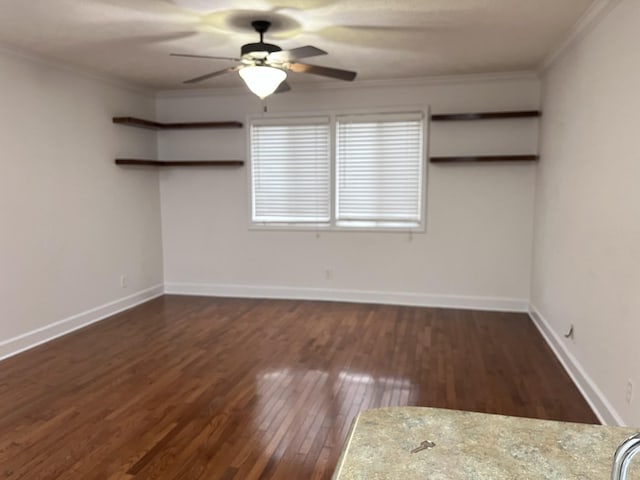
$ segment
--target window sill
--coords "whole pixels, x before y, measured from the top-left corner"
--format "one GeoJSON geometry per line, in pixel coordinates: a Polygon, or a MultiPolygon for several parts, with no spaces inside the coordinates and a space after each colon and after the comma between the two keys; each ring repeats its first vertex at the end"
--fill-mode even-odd
{"type": "Polygon", "coordinates": [[[409,233],[422,234],[426,234],[426,225],[385,226],[375,226],[369,225],[355,226],[316,224],[303,225],[301,224],[296,225],[290,224],[252,224],[249,225],[249,231],[271,231],[276,232],[280,231],[301,232],[311,232],[319,234],[325,232],[354,233],[352,232],[381,233],[399,233],[404,234],[409,233]]]}

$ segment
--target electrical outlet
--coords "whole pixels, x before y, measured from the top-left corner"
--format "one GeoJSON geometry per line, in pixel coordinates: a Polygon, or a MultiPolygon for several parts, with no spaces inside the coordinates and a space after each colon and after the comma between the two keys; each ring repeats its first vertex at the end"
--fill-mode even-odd
{"type": "Polygon", "coordinates": [[[628,404],[631,404],[633,400],[633,383],[631,379],[628,379],[626,389],[626,400],[628,404]]]}
{"type": "Polygon", "coordinates": [[[120,284],[121,288],[127,288],[128,284],[128,279],[126,275],[122,275],[120,278],[120,284]]]}

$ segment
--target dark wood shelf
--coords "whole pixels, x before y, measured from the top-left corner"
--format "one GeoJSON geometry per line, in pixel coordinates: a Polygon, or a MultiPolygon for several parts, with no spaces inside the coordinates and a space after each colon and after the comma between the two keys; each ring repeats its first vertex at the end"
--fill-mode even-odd
{"type": "Polygon", "coordinates": [[[522,118],[532,118],[541,116],[541,112],[536,110],[532,110],[530,111],[515,111],[493,112],[464,113],[446,114],[437,114],[431,115],[431,121],[460,121],[483,120],[499,119],[522,118]]]}
{"type": "Polygon", "coordinates": [[[165,167],[186,167],[209,166],[223,167],[234,166],[243,166],[245,161],[237,160],[196,160],[174,161],[164,161],[144,159],[128,159],[120,158],[115,160],[116,165],[144,166],[165,167]]]}
{"type": "Polygon", "coordinates": [[[243,128],[243,123],[234,121],[222,122],[194,122],[172,123],[163,123],[132,117],[113,117],[113,123],[129,126],[154,130],[167,130],[176,129],[180,130],[189,129],[213,129],[236,128],[243,128]]]}
{"type": "Polygon", "coordinates": [[[457,156],[435,157],[430,158],[430,163],[460,163],[483,162],[502,162],[525,161],[536,161],[539,159],[539,155],[487,155],[483,156],[457,156]]]}

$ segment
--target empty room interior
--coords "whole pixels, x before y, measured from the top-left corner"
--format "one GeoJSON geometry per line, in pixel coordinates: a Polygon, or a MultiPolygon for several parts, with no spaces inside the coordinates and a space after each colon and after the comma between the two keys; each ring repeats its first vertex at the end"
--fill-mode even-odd
{"type": "Polygon", "coordinates": [[[639,0],[248,0],[63,0],[29,1],[0,0],[0,149],[0,477],[7,479],[365,480],[464,479],[640,479],[640,383],[640,93],[640,59],[638,52],[639,0]]]}

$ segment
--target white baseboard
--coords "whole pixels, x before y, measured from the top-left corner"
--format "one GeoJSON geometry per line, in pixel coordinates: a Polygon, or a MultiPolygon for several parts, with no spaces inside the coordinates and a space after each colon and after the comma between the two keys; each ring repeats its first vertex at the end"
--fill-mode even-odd
{"type": "Polygon", "coordinates": [[[528,300],[520,299],[464,296],[391,292],[292,287],[276,287],[241,285],[230,285],[183,283],[165,283],[165,290],[167,294],[194,295],[228,297],[311,300],[350,302],[433,307],[518,312],[528,312],[528,300]]]}
{"type": "Polygon", "coordinates": [[[529,314],[534,323],[569,375],[602,424],[607,425],[616,425],[621,426],[625,425],[623,420],[582,366],[565,345],[565,343],[555,332],[546,318],[538,311],[534,305],[530,305],[529,314]]]}
{"type": "Polygon", "coordinates": [[[164,291],[163,285],[159,284],[128,296],[58,321],[46,326],[0,342],[0,360],[7,358],[59,337],[128,309],[162,295],[164,291]]]}

